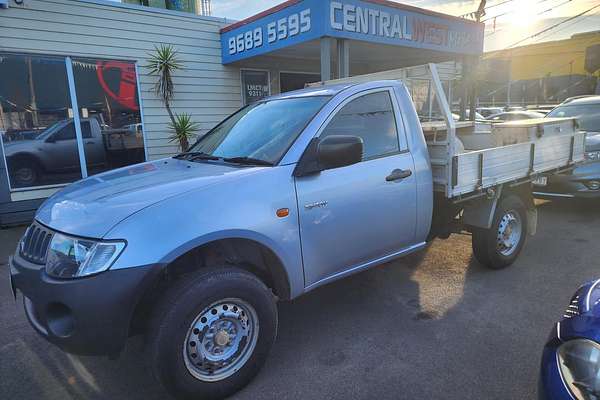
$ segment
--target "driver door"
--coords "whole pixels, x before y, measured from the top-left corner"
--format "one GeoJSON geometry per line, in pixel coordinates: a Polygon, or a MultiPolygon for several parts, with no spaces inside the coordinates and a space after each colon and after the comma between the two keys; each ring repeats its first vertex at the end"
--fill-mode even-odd
{"type": "Polygon", "coordinates": [[[306,287],[315,286],[353,271],[368,267],[379,259],[398,252],[414,244],[416,223],[416,183],[413,160],[408,148],[401,121],[396,119],[398,107],[393,100],[394,92],[388,89],[378,89],[356,94],[339,107],[320,134],[321,138],[331,135],[350,135],[362,137],[364,144],[363,161],[354,165],[323,171],[319,174],[296,178],[296,183],[305,278],[306,287]],[[398,169],[407,177],[396,178],[398,169]]]}
{"type": "Polygon", "coordinates": [[[80,169],[79,154],[76,137],[76,133],[73,121],[70,121],[59,130],[53,134],[52,141],[45,143],[44,150],[45,156],[47,160],[47,167],[50,172],[60,172],[80,169]]]}

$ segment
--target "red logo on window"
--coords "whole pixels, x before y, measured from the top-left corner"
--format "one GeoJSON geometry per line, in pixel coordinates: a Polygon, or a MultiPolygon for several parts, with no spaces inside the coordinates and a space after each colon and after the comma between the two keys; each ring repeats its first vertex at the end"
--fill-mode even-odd
{"type": "Polygon", "coordinates": [[[121,105],[131,110],[138,111],[139,107],[136,98],[137,85],[136,78],[135,67],[133,64],[119,61],[97,61],[97,74],[98,80],[105,93],[121,105]],[[110,70],[118,70],[119,72],[118,90],[116,92],[111,89],[106,82],[105,77],[105,73],[110,70]]]}

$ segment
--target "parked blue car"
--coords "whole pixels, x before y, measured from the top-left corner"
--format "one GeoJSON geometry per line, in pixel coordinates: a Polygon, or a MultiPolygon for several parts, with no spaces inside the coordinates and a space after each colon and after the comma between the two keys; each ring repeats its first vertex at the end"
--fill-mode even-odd
{"type": "Polygon", "coordinates": [[[593,400],[600,399],[600,279],[588,283],[579,288],[571,300],[560,322],[556,324],[545,346],[542,359],[539,393],[539,398],[545,400],[593,400]]]}

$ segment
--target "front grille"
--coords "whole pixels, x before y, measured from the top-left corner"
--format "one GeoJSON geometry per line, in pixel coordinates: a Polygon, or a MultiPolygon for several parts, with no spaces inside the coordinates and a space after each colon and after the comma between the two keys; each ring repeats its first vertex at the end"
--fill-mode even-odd
{"type": "Polygon", "coordinates": [[[580,315],[578,302],[579,304],[579,295],[575,295],[577,296],[573,297],[563,316],[563,318],[569,319],[580,315]]]}
{"type": "Polygon", "coordinates": [[[27,261],[38,264],[45,264],[47,252],[52,236],[52,231],[34,222],[27,230],[20,244],[20,255],[27,261]]]}

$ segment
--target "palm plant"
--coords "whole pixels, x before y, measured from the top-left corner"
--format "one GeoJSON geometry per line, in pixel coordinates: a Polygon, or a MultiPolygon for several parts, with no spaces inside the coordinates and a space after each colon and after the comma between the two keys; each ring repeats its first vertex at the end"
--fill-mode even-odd
{"type": "Polygon", "coordinates": [[[175,92],[175,85],[173,81],[173,76],[176,71],[183,69],[183,64],[180,60],[177,52],[172,45],[161,44],[160,46],[155,46],[154,52],[149,55],[148,63],[146,67],[149,71],[149,75],[155,76],[158,78],[154,87],[155,94],[161,99],[164,104],[170,119],[169,127],[172,132],[170,139],[172,141],[178,141],[182,151],[187,151],[190,140],[199,129],[198,125],[192,121],[190,114],[177,114],[172,111],[171,105],[175,92]]]}
{"type": "Polygon", "coordinates": [[[169,124],[169,128],[171,131],[171,135],[169,139],[172,142],[178,141],[183,152],[188,151],[190,141],[195,138],[195,134],[199,131],[199,125],[192,121],[191,115],[185,113],[180,114],[176,114],[174,120],[169,124]]]}

